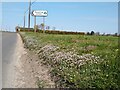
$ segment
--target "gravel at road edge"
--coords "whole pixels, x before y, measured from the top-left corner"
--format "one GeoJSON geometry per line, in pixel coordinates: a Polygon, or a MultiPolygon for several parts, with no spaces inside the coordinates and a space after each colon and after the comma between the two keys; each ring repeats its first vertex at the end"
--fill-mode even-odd
{"type": "Polygon", "coordinates": [[[38,88],[38,86],[37,84],[39,80],[39,84],[40,84],[41,81],[41,85],[39,85],[40,86],[46,88],[51,88],[55,86],[55,84],[51,79],[49,72],[49,69],[45,66],[42,65],[37,55],[34,55],[36,54],[24,48],[24,45],[19,34],[18,33],[18,38],[16,50],[16,55],[17,55],[15,68],[16,72],[15,75],[16,73],[15,77],[16,75],[15,79],[14,83],[13,83],[16,88],[38,88]]]}

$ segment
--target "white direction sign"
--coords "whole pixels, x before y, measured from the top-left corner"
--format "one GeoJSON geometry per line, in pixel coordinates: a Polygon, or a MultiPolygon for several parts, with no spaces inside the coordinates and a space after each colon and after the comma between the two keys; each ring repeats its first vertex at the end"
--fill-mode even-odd
{"type": "Polygon", "coordinates": [[[46,10],[33,10],[32,13],[33,16],[38,16],[43,17],[47,17],[48,13],[48,11],[46,10]]]}

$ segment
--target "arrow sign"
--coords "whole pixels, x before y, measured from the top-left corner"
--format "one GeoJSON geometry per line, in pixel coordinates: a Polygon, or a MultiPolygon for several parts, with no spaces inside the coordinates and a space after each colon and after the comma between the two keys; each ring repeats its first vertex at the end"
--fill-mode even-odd
{"type": "Polygon", "coordinates": [[[33,16],[46,17],[48,16],[48,11],[46,10],[33,10],[32,13],[33,16]]]}

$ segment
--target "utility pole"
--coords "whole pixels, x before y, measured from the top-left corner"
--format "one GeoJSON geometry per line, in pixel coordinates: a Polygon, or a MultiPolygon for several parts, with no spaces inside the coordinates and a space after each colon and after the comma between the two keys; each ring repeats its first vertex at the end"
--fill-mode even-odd
{"type": "Polygon", "coordinates": [[[25,12],[24,14],[24,29],[25,27],[25,12]]]}
{"type": "Polygon", "coordinates": [[[28,20],[28,28],[30,28],[30,19],[31,7],[31,0],[30,0],[29,5],[29,9],[28,20]]]}

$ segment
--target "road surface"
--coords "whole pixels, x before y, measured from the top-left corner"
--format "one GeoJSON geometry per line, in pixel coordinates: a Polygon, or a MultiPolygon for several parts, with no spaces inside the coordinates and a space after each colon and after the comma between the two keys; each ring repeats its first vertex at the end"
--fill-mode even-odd
{"type": "Polygon", "coordinates": [[[5,88],[12,88],[13,87],[12,83],[13,84],[12,82],[14,81],[15,75],[14,77],[15,73],[14,67],[15,63],[15,57],[14,59],[15,55],[15,51],[17,42],[17,33],[2,32],[2,87],[5,88]]]}
{"type": "Polygon", "coordinates": [[[2,89],[2,32],[0,30],[0,89],[2,89]]]}
{"type": "Polygon", "coordinates": [[[38,83],[38,79],[46,82],[46,87],[54,87],[55,85],[55,84],[52,80],[48,69],[41,64],[41,61],[40,61],[38,56],[33,53],[31,53],[25,49],[24,50],[24,45],[19,34],[15,33],[8,33],[3,32],[2,35],[2,88],[38,88],[38,87],[36,83],[37,81],[38,83]]]}

